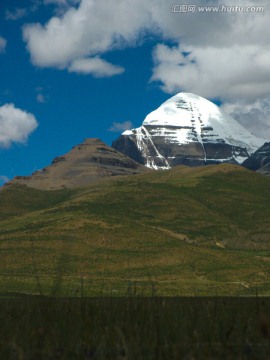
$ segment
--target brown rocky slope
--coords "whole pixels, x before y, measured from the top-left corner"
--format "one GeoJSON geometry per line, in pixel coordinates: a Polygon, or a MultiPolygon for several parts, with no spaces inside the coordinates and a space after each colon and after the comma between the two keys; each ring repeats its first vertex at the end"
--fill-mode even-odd
{"type": "Polygon", "coordinates": [[[30,176],[17,176],[6,185],[18,184],[43,190],[52,190],[85,186],[92,183],[97,182],[102,178],[114,176],[125,175],[139,174],[149,170],[126,156],[105,144],[100,139],[88,138],[82,143],[72,148],[72,150],[66,154],[55,158],[50,166],[44,168],[34,173],[30,176]]]}

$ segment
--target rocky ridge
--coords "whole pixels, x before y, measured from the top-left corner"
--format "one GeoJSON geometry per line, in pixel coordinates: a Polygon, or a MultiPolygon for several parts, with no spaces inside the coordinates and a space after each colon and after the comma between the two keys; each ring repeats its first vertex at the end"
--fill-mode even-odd
{"type": "Polygon", "coordinates": [[[99,139],[86,139],[84,142],[74,147],[71,151],[64,155],[55,158],[49,166],[37,171],[30,176],[18,176],[5,185],[16,185],[14,184],[24,185],[38,189],[47,190],[52,190],[66,188],[72,188],[80,186],[85,186],[107,177],[125,175],[139,174],[148,170],[145,167],[105,144],[99,139]]]}
{"type": "Polygon", "coordinates": [[[247,168],[258,172],[264,175],[269,175],[270,177],[270,142],[266,142],[265,144],[252,154],[249,158],[244,161],[242,165],[247,168]]]}

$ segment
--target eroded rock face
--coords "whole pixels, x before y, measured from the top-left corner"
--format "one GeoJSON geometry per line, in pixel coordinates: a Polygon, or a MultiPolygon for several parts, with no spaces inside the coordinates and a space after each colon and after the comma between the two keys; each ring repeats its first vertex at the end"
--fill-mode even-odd
{"type": "Polygon", "coordinates": [[[225,162],[234,163],[241,163],[253,152],[265,142],[265,140],[257,138],[250,133],[234,119],[228,115],[223,113],[218,106],[207,100],[194,94],[184,93],[180,93],[171,98],[146,117],[141,127],[126,131],[115,141],[113,142],[112,147],[140,163],[145,165],[150,168],[159,169],[166,169],[180,164],[193,166],[225,162]]]}
{"type": "Polygon", "coordinates": [[[49,190],[65,188],[70,188],[87,185],[98,181],[103,178],[113,176],[139,174],[148,170],[145,167],[134,161],[128,157],[108,146],[99,139],[86,139],[83,143],[76,146],[69,152],[62,156],[57,157],[52,161],[51,165],[39,171],[37,171],[30,176],[17,176],[7,184],[19,184],[43,190],[49,190]]]}
{"type": "MultiPolygon", "coordinates": [[[[179,165],[196,166],[202,165],[217,164],[222,162],[235,163],[240,163],[235,159],[246,159],[249,155],[247,149],[241,147],[228,144],[224,142],[214,143],[201,143],[196,141],[185,144],[179,144],[171,143],[162,137],[154,137],[151,142],[146,140],[141,150],[137,145],[137,139],[136,135],[128,135],[130,136],[121,135],[117,140],[113,142],[112,147],[135,160],[141,164],[145,165],[150,168],[159,169],[164,169],[179,165]]],[[[148,127],[147,131],[150,135],[152,129],[148,127]]]]}
{"type": "Polygon", "coordinates": [[[256,171],[265,175],[270,175],[270,142],[267,142],[256,151],[248,158],[244,161],[242,165],[248,169],[256,171]]]}

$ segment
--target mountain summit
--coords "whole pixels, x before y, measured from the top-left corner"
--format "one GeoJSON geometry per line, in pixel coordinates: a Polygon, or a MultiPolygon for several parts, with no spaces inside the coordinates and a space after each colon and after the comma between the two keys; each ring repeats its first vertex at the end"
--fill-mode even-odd
{"type": "Polygon", "coordinates": [[[139,164],[108,146],[99,139],[89,138],[82,143],[73,147],[71,151],[64,155],[55,158],[50,165],[34,173],[30,176],[17,176],[6,185],[18,184],[43,190],[51,190],[84,186],[98,182],[104,178],[113,176],[139,174],[148,170],[145,167],[139,164]]]}
{"type": "Polygon", "coordinates": [[[150,168],[159,169],[167,169],[173,166],[182,164],[192,166],[225,162],[241,164],[249,155],[258,149],[266,140],[257,138],[230,116],[222,111],[218,106],[202,97],[191,93],[179,93],[162,104],[159,108],[147,115],[140,128],[125,131],[117,140],[113,142],[112,147],[140,163],[145,165],[150,168]]]}

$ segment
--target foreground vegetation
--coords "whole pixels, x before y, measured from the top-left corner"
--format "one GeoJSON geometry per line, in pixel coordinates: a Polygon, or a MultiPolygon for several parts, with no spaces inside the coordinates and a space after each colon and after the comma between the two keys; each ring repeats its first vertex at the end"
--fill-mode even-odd
{"type": "Polygon", "coordinates": [[[0,299],[0,359],[40,359],[93,359],[97,360],[106,359],[152,360],[167,359],[220,359],[224,360],[243,359],[269,359],[270,349],[270,298],[158,298],[154,297],[96,298],[78,298],[12,297],[0,299]]]}
{"type": "Polygon", "coordinates": [[[163,172],[151,172],[140,175],[111,178],[85,188],[54,191],[42,191],[20,186],[11,186],[0,190],[0,284],[3,293],[15,292],[28,294],[73,296],[83,291],[83,296],[125,296],[128,288],[132,288],[142,295],[176,296],[213,295],[270,295],[269,277],[270,273],[270,204],[268,196],[270,189],[269,178],[233,165],[224,164],[197,168],[179,167],[163,172]]]}

